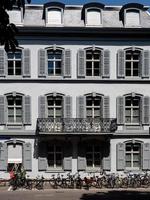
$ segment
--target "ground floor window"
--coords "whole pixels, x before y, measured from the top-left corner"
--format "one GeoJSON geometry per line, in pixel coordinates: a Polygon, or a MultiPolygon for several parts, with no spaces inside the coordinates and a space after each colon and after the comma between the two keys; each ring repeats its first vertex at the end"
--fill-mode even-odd
{"type": "Polygon", "coordinates": [[[141,144],[139,143],[126,143],[125,152],[125,158],[126,168],[135,168],[140,169],[141,167],[141,144]]]}
{"type": "Polygon", "coordinates": [[[53,168],[62,168],[63,158],[62,146],[58,145],[52,145],[48,144],[47,149],[47,155],[48,167],[53,168]]]}
{"type": "Polygon", "coordinates": [[[97,168],[95,167],[99,168],[101,165],[101,153],[100,146],[96,145],[89,145],[87,146],[86,147],[86,164],[87,168],[97,168]]]}

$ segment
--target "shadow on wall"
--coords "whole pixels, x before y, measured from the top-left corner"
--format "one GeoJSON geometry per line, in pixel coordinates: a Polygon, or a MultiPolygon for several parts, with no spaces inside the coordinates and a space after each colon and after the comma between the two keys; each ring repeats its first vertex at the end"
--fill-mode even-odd
{"type": "MultiPolygon", "coordinates": [[[[113,200],[111,199],[118,200],[150,200],[150,189],[149,191],[145,191],[148,189],[143,189],[143,191],[127,191],[129,190],[119,191],[118,190],[112,191],[101,192],[91,193],[83,194],[81,198],[79,199],[82,200],[113,200]]],[[[137,188],[136,190],[138,190],[137,188]]]]}

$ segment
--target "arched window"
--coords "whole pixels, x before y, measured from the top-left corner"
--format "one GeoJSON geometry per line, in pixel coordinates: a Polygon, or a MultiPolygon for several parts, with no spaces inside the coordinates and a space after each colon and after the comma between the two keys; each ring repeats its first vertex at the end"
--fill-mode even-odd
{"type": "Polygon", "coordinates": [[[62,24],[62,10],[58,8],[48,8],[47,13],[47,23],[51,25],[58,25],[62,24]]]}
{"type": "Polygon", "coordinates": [[[135,9],[127,9],[125,13],[126,17],[125,15],[125,22],[126,26],[139,26],[140,24],[140,11],[135,9]]]}
{"type": "Polygon", "coordinates": [[[86,14],[86,24],[90,26],[98,26],[102,24],[101,10],[99,9],[93,8],[89,8],[91,9],[87,9],[86,14]]]}

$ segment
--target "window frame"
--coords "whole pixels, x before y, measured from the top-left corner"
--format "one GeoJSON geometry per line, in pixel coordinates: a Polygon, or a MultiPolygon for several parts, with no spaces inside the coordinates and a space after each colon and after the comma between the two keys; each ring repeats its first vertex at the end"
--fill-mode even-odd
{"type": "MultiPolygon", "coordinates": [[[[126,141],[125,144],[125,169],[128,170],[140,170],[142,167],[142,161],[141,157],[142,153],[142,142],[138,141],[126,141]],[[138,153],[139,161],[139,165],[138,167],[134,167],[134,157],[135,153],[137,155],[138,153]],[[134,145],[138,145],[139,146],[138,149],[139,147],[138,151],[134,151],[133,147],[134,145]],[[129,147],[131,148],[131,151],[127,151],[126,149],[127,145],[133,145],[129,147]],[[129,161],[126,159],[127,154],[129,154],[131,158],[129,161]],[[129,162],[130,162],[131,166],[129,167],[127,167],[126,163],[129,162]]],[[[137,160],[136,162],[138,162],[137,160]]]]}
{"type": "Polygon", "coordinates": [[[24,49],[21,48],[17,48],[15,52],[11,52],[11,51],[7,53],[7,67],[6,76],[9,77],[15,77],[15,78],[19,77],[19,78],[23,76],[23,64],[22,66],[23,55],[22,50],[24,49]],[[16,61],[20,61],[20,65],[21,63],[20,68],[21,68],[20,71],[21,69],[21,74],[18,75],[14,74],[14,73],[16,70],[16,61]],[[13,62],[13,74],[11,75],[8,74],[9,66],[9,61],[12,61],[13,62]],[[21,58],[17,59],[15,59],[15,53],[18,53],[16,52],[20,52],[21,56],[21,58]],[[8,56],[9,53],[14,54],[13,57],[14,58],[9,59],[8,56]]]}
{"type": "MultiPolygon", "coordinates": [[[[102,65],[101,67],[102,59],[102,53],[103,49],[96,47],[91,47],[93,48],[88,48],[84,49],[85,51],[85,77],[88,78],[102,78],[102,65]],[[99,75],[94,75],[95,68],[94,63],[97,63],[95,62],[99,62],[99,75]],[[91,70],[91,74],[89,77],[87,74],[87,68],[88,68],[87,64],[88,62],[91,63],[92,67],[91,70]],[[95,52],[99,52],[99,59],[94,59],[94,55],[97,55],[93,53],[97,53],[95,52]],[[92,56],[92,57],[91,59],[87,59],[87,53],[90,52],[92,56]]],[[[96,69],[98,69],[97,67],[96,69]]]]}
{"type": "Polygon", "coordinates": [[[46,26],[63,26],[64,22],[64,16],[63,18],[64,13],[64,9],[60,7],[54,6],[49,6],[51,7],[47,7],[46,10],[46,21],[45,19],[46,23],[46,26]],[[48,21],[48,14],[49,10],[55,10],[55,9],[60,11],[61,13],[61,23],[59,24],[57,24],[53,23],[55,24],[50,24],[48,21]]]}
{"type": "Polygon", "coordinates": [[[89,27],[101,27],[103,24],[103,14],[102,9],[101,9],[97,7],[89,7],[85,9],[85,25],[89,27]],[[99,11],[100,15],[100,22],[102,23],[95,25],[90,24],[89,26],[87,16],[88,15],[88,11],[89,11],[92,10],[99,11]]]}
{"type": "Polygon", "coordinates": [[[141,10],[137,8],[127,8],[129,9],[125,9],[124,14],[124,26],[127,27],[141,27],[141,10]],[[139,25],[127,24],[127,18],[126,20],[127,14],[127,12],[131,10],[132,12],[135,11],[137,12],[138,10],[139,16],[139,25]]]}

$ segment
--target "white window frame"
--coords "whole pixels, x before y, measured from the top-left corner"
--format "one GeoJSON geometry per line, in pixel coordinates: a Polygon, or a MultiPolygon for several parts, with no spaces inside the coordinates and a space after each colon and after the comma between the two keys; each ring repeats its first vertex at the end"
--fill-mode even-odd
{"type": "Polygon", "coordinates": [[[137,27],[141,27],[141,10],[136,8],[129,8],[125,10],[124,15],[124,25],[127,27],[134,27],[132,26],[137,27]],[[131,10],[132,11],[138,12],[139,14],[139,24],[137,25],[138,24],[134,25],[132,24],[127,24],[127,18],[126,20],[127,14],[127,12],[131,10]]]}
{"type": "Polygon", "coordinates": [[[92,77],[97,78],[98,77],[102,77],[102,73],[101,62],[101,52],[102,50],[97,48],[91,49],[93,48],[89,48],[84,50],[86,51],[85,55],[85,70],[86,76],[87,78],[92,77]],[[92,66],[92,73],[89,77],[86,72],[87,70],[87,62],[91,62],[92,66]],[[94,75],[94,68],[95,70],[94,65],[95,62],[99,62],[99,74],[98,75],[94,75]],[[99,59],[94,59],[94,52],[97,52],[95,51],[99,52],[99,59]],[[92,55],[92,59],[87,59],[87,52],[90,51],[92,55]]]}
{"type": "Polygon", "coordinates": [[[93,27],[97,27],[102,26],[103,22],[103,16],[102,18],[103,14],[102,9],[95,7],[90,7],[86,9],[85,12],[85,25],[91,27],[89,26],[93,27]],[[92,10],[99,11],[100,15],[100,24],[92,25],[93,24],[88,24],[88,19],[87,14],[88,16],[88,11],[89,11],[92,10]]]}
{"type": "Polygon", "coordinates": [[[141,120],[140,119],[142,118],[141,114],[140,110],[141,112],[141,102],[140,104],[141,100],[141,96],[135,95],[136,96],[128,95],[126,96],[125,97],[125,125],[135,125],[140,126],[141,125],[140,122],[141,120]],[[139,110],[138,109],[139,116],[138,114],[139,118],[139,123],[134,123],[133,120],[135,116],[133,114],[133,110],[138,108],[139,110]],[[133,101],[134,97],[135,99],[139,99],[138,102],[139,100],[139,105],[137,106],[133,106],[133,101]],[[126,106],[126,100],[127,98],[131,99],[131,105],[130,106],[126,106]],[[131,123],[127,123],[126,121],[126,117],[130,117],[131,119],[131,123]],[[126,114],[126,109],[130,109],[130,116],[126,114]]]}
{"type": "Polygon", "coordinates": [[[139,77],[140,79],[140,58],[141,50],[137,49],[131,50],[133,49],[129,49],[125,50],[125,77],[128,78],[138,78],[139,77]],[[136,76],[133,75],[133,63],[135,63],[136,62],[138,66],[138,75],[136,76]],[[126,73],[127,67],[126,63],[129,62],[131,63],[131,67],[130,72],[131,70],[131,76],[127,76],[126,73]],[[133,54],[136,50],[139,55],[139,58],[137,60],[133,59],[133,54]],[[132,53],[131,58],[130,60],[126,59],[127,52],[128,54],[130,50],[132,52],[131,55],[132,53]]]}
{"type": "Polygon", "coordinates": [[[14,53],[10,51],[10,52],[7,53],[7,64],[8,64],[7,69],[7,76],[10,77],[21,77],[22,75],[22,69],[23,71],[22,66],[23,68],[22,64],[22,49],[16,49],[16,51],[14,53]],[[15,74],[16,66],[16,61],[20,61],[21,74],[17,75],[15,74]],[[8,62],[11,61],[13,62],[13,74],[11,75],[8,74],[9,68],[9,63],[8,62]],[[15,53],[18,53],[16,52],[20,52],[21,56],[21,58],[17,59],[16,57],[15,59],[15,53]],[[8,58],[8,54],[10,53],[14,55],[13,58],[8,58]]]}
{"type": "Polygon", "coordinates": [[[62,67],[63,57],[62,59],[63,52],[64,50],[60,48],[50,48],[46,49],[47,51],[47,71],[48,77],[62,77],[63,75],[63,71],[62,67]],[[48,52],[50,51],[55,51],[53,52],[61,51],[61,59],[55,59],[57,58],[51,59],[48,58],[48,52]],[[53,74],[49,74],[48,71],[48,62],[51,61],[52,61],[54,65],[53,71],[54,70],[53,74]],[[54,64],[58,61],[60,61],[61,65],[61,73],[57,75],[56,72],[56,64],[54,64]]]}
{"type": "Polygon", "coordinates": [[[63,14],[64,16],[64,12],[63,8],[52,6],[47,8],[46,9],[46,26],[63,26],[64,21],[63,14]],[[59,10],[61,13],[61,23],[59,24],[56,23],[52,23],[52,24],[48,22],[48,14],[49,10],[59,10]]]}
{"type": "Polygon", "coordinates": [[[125,169],[128,170],[140,170],[142,166],[141,167],[142,163],[141,158],[142,151],[142,147],[141,142],[135,141],[136,142],[128,141],[130,142],[126,142],[125,145],[125,169]],[[138,154],[140,158],[139,160],[140,164],[140,166],[139,167],[135,167],[133,166],[134,160],[134,154],[138,154]],[[139,145],[139,150],[138,151],[134,151],[133,148],[134,147],[131,147],[131,151],[126,151],[126,145],[127,145],[130,144],[133,146],[134,145],[139,145]],[[127,161],[131,163],[131,167],[127,167],[126,164],[127,160],[126,159],[126,154],[130,154],[131,158],[131,161],[127,161]]]}

